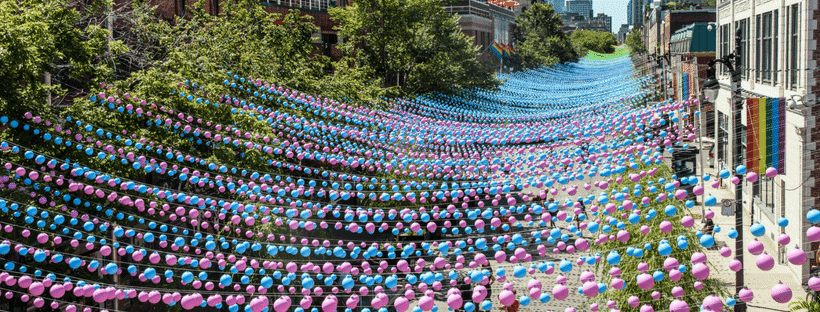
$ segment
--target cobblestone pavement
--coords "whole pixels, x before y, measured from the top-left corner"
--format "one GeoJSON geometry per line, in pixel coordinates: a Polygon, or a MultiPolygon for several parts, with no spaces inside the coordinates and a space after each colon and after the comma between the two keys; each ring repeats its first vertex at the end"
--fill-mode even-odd
{"type": "MultiPolygon", "coordinates": [[[[582,271],[593,269],[593,265],[576,265],[575,261],[581,256],[589,255],[589,253],[577,252],[571,255],[564,251],[556,255],[551,252],[554,246],[544,243],[548,251],[546,258],[537,257],[537,253],[530,249],[534,262],[551,261],[556,264],[565,258],[573,263],[573,270],[565,274],[567,281],[566,285],[569,289],[569,296],[564,300],[557,300],[551,295],[556,278],[562,273],[556,268],[554,273],[549,275],[539,271],[520,279],[513,277],[512,272],[515,265],[508,262],[499,265],[495,260],[490,261],[496,273],[502,267],[507,271],[507,281],[513,283],[519,296],[528,294],[526,286],[528,281],[533,278],[537,278],[543,282],[542,292],[548,292],[552,298],[546,305],[533,298],[528,306],[520,306],[519,312],[542,312],[546,311],[561,312],[570,307],[580,311],[590,311],[585,307],[586,297],[576,291],[581,284],[579,278],[582,271]]],[[[747,306],[747,312],[788,311],[788,304],[781,304],[774,301],[770,294],[770,288],[778,282],[788,285],[793,291],[792,301],[807,297],[804,288],[785,265],[776,264],[774,268],[768,271],[762,271],[755,264],[755,256],[746,251],[744,246],[745,258],[745,286],[754,292],[754,298],[747,306]]],[[[734,251],[730,257],[723,258],[719,253],[719,248],[712,248],[705,252],[709,261],[715,269],[711,275],[726,284],[728,292],[734,293],[736,273],[728,269],[728,264],[734,257],[734,251]]],[[[735,216],[721,216],[720,206],[710,207],[716,213],[712,221],[723,230],[715,235],[717,246],[728,246],[734,250],[735,242],[725,234],[735,226],[735,216]]],[[[715,189],[707,185],[706,192],[716,197],[719,204],[722,199],[734,199],[734,195],[725,188],[715,189]]],[[[493,311],[499,311],[498,295],[502,290],[504,283],[496,281],[492,286],[493,311]]],[[[578,193],[572,198],[585,197],[591,194],[597,194],[601,191],[594,187],[589,191],[579,186],[578,193]]],[[[449,311],[443,293],[440,298],[436,298],[436,304],[439,312],[449,311]]],[[[751,220],[747,217],[744,221],[745,236],[748,241],[752,236],[749,230],[751,220]]],[[[559,192],[554,198],[562,202],[568,195],[564,192],[559,192]]],[[[573,185],[582,185],[592,181],[575,181],[567,184],[567,188],[573,185]]],[[[696,215],[701,215],[701,206],[697,205],[690,210],[696,215]]],[[[537,194],[542,190],[532,187],[523,192],[537,194]]],[[[702,228],[703,224],[700,218],[696,218],[695,228],[702,228]]],[[[559,221],[557,225],[565,229],[567,224],[559,221]]],[[[585,238],[589,241],[594,240],[587,231],[585,238]]],[[[671,157],[670,153],[665,153],[667,164],[671,157]]],[[[728,306],[723,311],[731,311],[728,306]]],[[[417,304],[414,300],[410,306],[417,304]]],[[[750,216],[747,210],[746,216],[750,216]]],[[[570,235],[573,241],[574,235],[570,235]]]]}

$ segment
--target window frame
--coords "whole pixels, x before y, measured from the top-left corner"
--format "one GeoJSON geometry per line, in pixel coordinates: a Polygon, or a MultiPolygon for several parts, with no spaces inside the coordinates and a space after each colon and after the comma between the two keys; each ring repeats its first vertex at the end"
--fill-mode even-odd
{"type": "Polygon", "coordinates": [[[800,32],[800,18],[801,14],[800,9],[800,2],[787,7],[786,11],[787,15],[786,46],[786,84],[786,88],[792,90],[797,90],[800,81],[799,64],[800,52],[799,54],[800,32]]]}

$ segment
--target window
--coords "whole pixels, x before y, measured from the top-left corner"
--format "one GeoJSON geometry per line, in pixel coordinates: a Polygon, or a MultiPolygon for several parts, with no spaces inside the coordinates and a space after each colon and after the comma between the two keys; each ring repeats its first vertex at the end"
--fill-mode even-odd
{"type": "Polygon", "coordinates": [[[775,37],[779,35],[778,28],[779,25],[778,20],[779,15],[778,10],[774,10],[772,16],[773,18],[771,34],[771,56],[770,60],[771,66],[770,76],[771,74],[772,85],[776,85],[778,83],[778,79],[779,75],[778,68],[779,61],[778,56],[778,44],[779,40],[775,37]]]}
{"type": "Polygon", "coordinates": [[[706,112],[706,121],[707,119],[706,127],[705,132],[706,130],[705,136],[714,139],[715,135],[715,122],[711,122],[715,120],[715,114],[714,110],[709,110],[707,111],[706,112]]]}
{"type": "MultiPolygon", "coordinates": [[[[720,49],[720,53],[719,57],[729,54],[729,24],[720,26],[720,40],[721,44],[720,49]]],[[[724,75],[728,73],[726,66],[720,66],[720,75],[724,75]]]]}
{"type": "Polygon", "coordinates": [[[762,68],[761,61],[761,49],[762,43],[761,20],[761,15],[757,15],[756,18],[756,45],[755,43],[756,51],[756,57],[755,72],[756,82],[761,82],[762,74],[759,70],[762,68]]]}
{"type": "Polygon", "coordinates": [[[787,17],[786,48],[786,85],[790,90],[796,90],[799,83],[799,54],[798,50],[799,44],[800,16],[800,3],[792,5],[786,9],[787,17]]]}
{"type": "Polygon", "coordinates": [[[757,15],[757,53],[756,57],[757,71],[758,77],[756,81],[773,85],[777,83],[777,40],[773,39],[777,31],[777,10],[757,15]]]}
{"type": "Polygon", "coordinates": [[[717,156],[719,160],[726,160],[728,137],[728,116],[722,112],[718,112],[719,116],[718,123],[718,154],[717,156]]]}
{"type": "Polygon", "coordinates": [[[751,67],[749,63],[750,57],[750,47],[749,43],[750,33],[750,29],[749,18],[748,18],[735,22],[735,29],[741,28],[741,40],[740,44],[741,62],[741,74],[743,79],[748,79],[748,75],[751,67]]]}
{"type": "Polygon", "coordinates": [[[771,212],[773,215],[775,211],[775,184],[773,178],[763,177],[758,182],[762,181],[762,192],[761,196],[762,204],[765,210],[771,212]]]}

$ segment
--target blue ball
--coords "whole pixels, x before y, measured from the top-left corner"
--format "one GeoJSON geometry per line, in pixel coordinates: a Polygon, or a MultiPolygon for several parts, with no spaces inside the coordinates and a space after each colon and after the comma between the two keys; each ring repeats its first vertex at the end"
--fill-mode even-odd
{"type": "Polygon", "coordinates": [[[741,175],[746,173],[747,171],[747,169],[745,165],[738,165],[736,168],[736,172],[741,175]]]}
{"type": "Polygon", "coordinates": [[[759,237],[765,234],[765,228],[762,224],[758,223],[756,223],[750,227],[750,230],[752,234],[756,237],[759,237]]]}
{"type": "Polygon", "coordinates": [[[807,213],[807,219],[812,223],[816,223],[820,222],[820,210],[816,209],[812,209],[808,212],[807,213]]]}
{"type": "Polygon", "coordinates": [[[738,235],[738,231],[736,229],[732,228],[727,234],[728,237],[732,239],[735,239],[738,235]]]}
{"type": "Polygon", "coordinates": [[[708,248],[712,247],[714,245],[715,241],[712,235],[706,234],[705,234],[700,237],[700,243],[703,247],[708,248]]]}

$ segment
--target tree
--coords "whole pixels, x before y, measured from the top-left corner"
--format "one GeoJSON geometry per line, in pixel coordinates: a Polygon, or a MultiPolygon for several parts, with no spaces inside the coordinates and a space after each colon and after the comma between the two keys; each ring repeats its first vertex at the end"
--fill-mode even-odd
{"type": "MultiPolygon", "coordinates": [[[[79,10],[62,1],[21,0],[0,2],[0,82],[3,86],[0,90],[0,112],[10,117],[19,118],[23,112],[43,113],[51,109],[47,104],[47,94],[51,94],[55,99],[70,92],[68,84],[60,81],[49,82],[46,73],[64,72],[65,79],[77,82],[72,88],[84,89],[94,79],[108,76],[111,72],[110,56],[121,50],[119,45],[112,44],[113,49],[108,53],[108,31],[96,25],[78,26],[82,18],[79,10]]],[[[88,10],[98,10],[105,6],[105,2],[92,2],[88,10]]]]}
{"type": "Polygon", "coordinates": [[[570,37],[573,47],[575,48],[579,55],[584,55],[589,51],[595,51],[595,52],[608,54],[615,52],[614,46],[618,44],[617,39],[614,34],[608,32],[589,30],[578,30],[573,32],[570,37]]]}
{"type": "Polygon", "coordinates": [[[634,29],[631,33],[628,34],[625,43],[630,49],[632,53],[641,53],[647,51],[646,47],[642,41],[642,37],[640,32],[638,29],[634,29]]]}
{"type": "MultiPolygon", "coordinates": [[[[594,253],[600,253],[603,259],[597,263],[595,272],[609,272],[615,266],[620,269],[620,278],[625,281],[625,286],[619,290],[608,290],[605,299],[596,297],[592,300],[599,300],[598,304],[605,304],[607,300],[614,300],[619,310],[626,312],[639,312],[642,304],[648,304],[658,311],[667,309],[670,302],[676,298],[669,296],[663,296],[656,301],[651,295],[654,288],[666,292],[676,286],[682,287],[686,296],[685,302],[700,304],[706,296],[713,295],[723,297],[727,295],[726,286],[715,278],[696,279],[692,274],[693,266],[691,261],[693,253],[705,251],[696,234],[697,229],[683,227],[681,219],[690,213],[682,201],[671,197],[663,201],[653,201],[645,207],[641,207],[640,222],[634,225],[626,216],[629,212],[617,210],[608,216],[600,214],[601,226],[610,226],[602,219],[610,217],[617,222],[622,222],[626,224],[623,229],[629,233],[629,240],[623,243],[619,240],[607,241],[601,244],[592,244],[590,250],[594,253]],[[644,290],[637,285],[636,277],[642,273],[638,268],[640,262],[645,262],[650,270],[645,273],[652,275],[654,270],[664,274],[663,280],[654,282],[654,287],[649,290],[644,290]],[[686,267],[685,273],[681,274],[679,281],[672,281],[669,272],[664,269],[668,258],[673,258],[686,267]],[[614,250],[618,251],[622,260],[616,265],[611,265],[607,262],[608,254],[614,250]],[[668,257],[660,254],[659,247],[665,240],[672,248],[668,257]],[[628,304],[628,298],[634,295],[640,299],[640,305],[634,308],[628,304]],[[667,234],[660,230],[660,224],[666,221],[671,222],[671,229],[667,234]],[[628,255],[630,248],[641,249],[641,257],[628,255]],[[667,216],[665,209],[669,205],[676,207],[676,213],[667,216]],[[648,226],[648,231],[645,235],[639,230],[642,225],[648,226]],[[693,285],[698,281],[702,283],[702,288],[698,289],[693,285]],[[686,239],[687,246],[681,243],[682,236],[686,239]],[[651,215],[656,215],[647,219],[651,215]]],[[[622,188],[632,190],[641,189],[635,186],[640,183],[646,183],[646,178],[636,183],[631,181],[628,175],[636,173],[627,171],[619,176],[624,182],[609,187],[608,192],[616,192],[622,188]]],[[[671,181],[672,173],[667,165],[651,166],[641,165],[640,171],[657,170],[652,179],[662,178],[671,181]]],[[[601,281],[609,286],[615,277],[606,273],[601,281]]],[[[610,235],[620,231],[613,225],[610,235]]],[[[713,275],[717,269],[713,267],[709,270],[713,275]]],[[[650,187],[646,196],[652,196],[650,187]]]]}
{"type": "Polygon", "coordinates": [[[431,91],[448,91],[455,88],[492,87],[498,83],[492,75],[491,71],[483,66],[477,59],[479,48],[471,46],[473,39],[463,34],[458,24],[458,17],[445,12],[442,7],[443,0],[362,0],[344,8],[329,8],[334,20],[340,24],[339,35],[345,39],[342,49],[344,56],[357,67],[372,71],[371,77],[380,81],[382,85],[400,93],[423,93],[431,91]]]}
{"type": "MultiPolygon", "coordinates": [[[[135,22],[136,31],[143,40],[155,42],[158,47],[154,71],[165,72],[170,70],[187,79],[196,80],[201,85],[217,91],[224,87],[220,78],[223,70],[241,75],[252,73],[259,78],[274,82],[278,85],[308,93],[318,93],[349,98],[374,99],[383,94],[380,86],[367,76],[366,69],[351,68],[346,59],[334,62],[329,58],[320,54],[312,34],[319,30],[311,21],[312,17],[297,10],[291,10],[286,14],[268,13],[259,0],[227,0],[220,3],[219,15],[213,16],[205,10],[206,1],[199,1],[191,7],[185,17],[178,17],[172,22],[159,19],[152,11],[145,12],[135,22]]],[[[141,81],[140,75],[150,74],[146,72],[128,78],[129,81],[141,81]]]]}
{"type": "Polygon", "coordinates": [[[552,5],[535,3],[515,20],[518,25],[513,39],[520,44],[516,47],[520,55],[522,66],[526,68],[537,68],[543,66],[550,66],[556,63],[571,62],[577,61],[579,55],[573,50],[568,36],[561,30],[562,20],[555,12],[552,5]]]}

